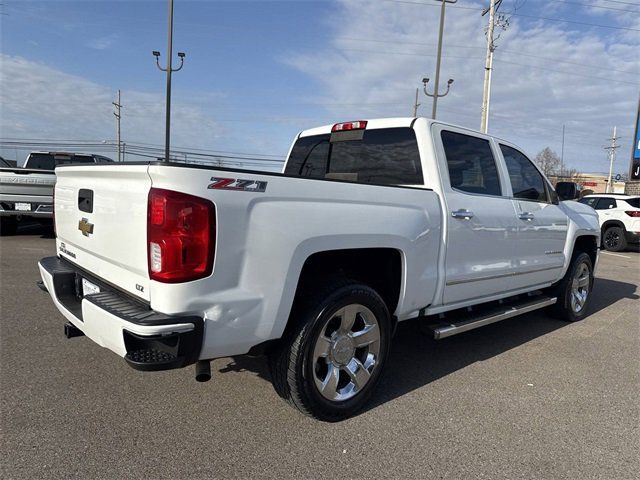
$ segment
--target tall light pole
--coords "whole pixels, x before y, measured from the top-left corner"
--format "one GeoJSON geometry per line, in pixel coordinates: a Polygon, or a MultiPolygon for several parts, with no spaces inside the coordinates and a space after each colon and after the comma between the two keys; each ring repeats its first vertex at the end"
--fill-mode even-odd
{"type": "Polygon", "coordinates": [[[450,92],[450,88],[454,81],[454,79],[449,79],[447,82],[447,90],[442,94],[438,94],[437,87],[434,87],[434,93],[432,94],[428,93],[427,88],[427,84],[430,79],[428,78],[422,78],[423,86],[423,90],[425,95],[433,98],[432,119],[436,120],[437,99],[445,96],[450,92]]]}
{"type": "Polygon", "coordinates": [[[424,89],[425,96],[426,95],[433,98],[432,111],[432,119],[436,119],[437,107],[437,103],[438,99],[447,95],[453,80],[451,79],[448,81],[447,90],[444,94],[439,94],[440,66],[441,66],[442,48],[445,17],[445,8],[447,3],[456,3],[458,0],[439,0],[442,4],[440,14],[439,34],[438,41],[436,67],[434,89],[434,93],[432,94],[427,93],[426,84],[429,80],[428,78],[423,79],[424,89]]]}
{"type": "Polygon", "coordinates": [[[181,52],[177,53],[180,60],[180,66],[176,69],[172,69],[172,47],[173,25],[173,0],[168,0],[168,43],[167,52],[168,58],[166,68],[161,67],[159,63],[160,51],[153,51],[154,57],[155,55],[157,67],[162,71],[167,72],[166,81],[166,115],[165,138],[165,154],[164,161],[168,162],[170,159],[170,119],[171,97],[171,76],[173,72],[176,72],[182,69],[184,62],[185,53],[181,52]]]}

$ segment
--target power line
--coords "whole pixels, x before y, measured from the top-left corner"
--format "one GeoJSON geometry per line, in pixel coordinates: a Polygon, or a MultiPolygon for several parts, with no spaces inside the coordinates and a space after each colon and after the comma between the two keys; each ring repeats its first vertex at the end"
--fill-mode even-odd
{"type": "MultiPolygon", "coordinates": [[[[102,150],[111,150],[116,145],[104,142],[94,143],[83,141],[56,141],[40,139],[0,139],[0,147],[6,148],[35,149],[39,149],[47,147],[64,148],[102,150]]],[[[213,153],[204,153],[173,149],[171,154],[176,154],[202,158],[220,158],[232,160],[247,160],[256,162],[277,163],[282,163],[282,156],[277,159],[238,155],[228,155],[213,153]]],[[[163,148],[160,146],[154,147],[141,145],[131,142],[127,144],[127,151],[131,153],[138,152],[162,154],[163,148]]]]}
{"type": "Polygon", "coordinates": [[[639,6],[638,4],[633,2],[629,2],[618,0],[602,0],[600,1],[605,1],[611,3],[623,4],[628,5],[635,6],[639,6]]]}
{"type": "Polygon", "coordinates": [[[619,30],[633,31],[640,32],[640,29],[638,29],[627,27],[617,27],[609,25],[597,24],[587,22],[583,22],[571,20],[560,19],[552,17],[546,17],[530,15],[518,13],[511,13],[510,15],[543,20],[559,22],[588,26],[603,28],[619,30]]]}
{"type": "MultiPolygon", "coordinates": [[[[611,68],[605,68],[601,66],[587,64],[554,58],[541,56],[519,51],[507,50],[500,48],[499,53],[505,53],[541,59],[551,61],[557,63],[564,63],[572,65],[609,71],[638,76],[640,72],[634,72],[626,70],[622,70],[611,68]]],[[[420,42],[410,42],[391,39],[384,40],[347,37],[339,37],[338,41],[342,40],[363,42],[362,41],[387,44],[391,42],[396,44],[422,46],[435,46],[435,44],[424,43],[420,42]]],[[[448,48],[458,48],[483,50],[487,47],[480,46],[459,45],[447,44],[448,48]]],[[[463,59],[468,57],[459,57],[463,59]]]]}
{"type": "Polygon", "coordinates": [[[636,86],[640,86],[640,83],[636,82],[632,82],[620,80],[613,80],[608,78],[581,74],[573,72],[569,72],[561,70],[557,70],[542,66],[537,66],[519,63],[505,60],[499,58],[495,60],[500,63],[503,63],[515,65],[523,67],[531,68],[549,71],[557,73],[582,77],[592,79],[600,80],[610,82],[622,83],[636,86]]]}
{"type": "MultiPolygon", "coordinates": [[[[623,12],[632,13],[636,13],[636,14],[640,13],[639,11],[633,10],[623,9],[619,8],[600,5],[595,4],[591,4],[579,2],[568,0],[554,0],[557,2],[576,5],[594,8],[604,9],[623,12]]],[[[637,6],[639,5],[634,5],[637,6]]]]}
{"type": "MultiPolygon", "coordinates": [[[[640,32],[640,29],[633,28],[591,23],[572,20],[561,19],[552,17],[545,17],[512,12],[510,15],[527,18],[551,21],[588,26],[611,29],[620,30],[636,31],[640,32]]],[[[404,4],[427,6],[435,7],[439,5],[430,4],[407,0],[384,0],[390,2],[404,4]]],[[[482,8],[453,5],[449,8],[469,10],[481,11],[485,10],[482,8]]]]}
{"type": "MultiPolygon", "coordinates": [[[[373,50],[355,49],[341,49],[335,48],[339,50],[362,52],[379,54],[392,55],[418,56],[421,57],[432,57],[435,55],[425,54],[402,52],[389,52],[373,50]]],[[[640,83],[594,76],[575,73],[574,72],[560,71],[555,70],[557,73],[562,73],[567,75],[571,75],[617,83],[622,83],[636,86],[640,85],[640,83]]],[[[517,63],[500,59],[496,59],[497,62],[508,63],[525,67],[541,69],[550,71],[554,71],[554,70],[543,66],[530,65],[517,63]]],[[[480,57],[469,57],[444,55],[443,58],[453,58],[473,60],[480,60],[480,57]]]]}

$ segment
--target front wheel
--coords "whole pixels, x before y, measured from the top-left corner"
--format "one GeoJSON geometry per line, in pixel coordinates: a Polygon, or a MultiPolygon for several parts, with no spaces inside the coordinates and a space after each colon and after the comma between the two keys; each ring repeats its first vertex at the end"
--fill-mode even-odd
{"type": "Polygon", "coordinates": [[[336,280],[328,284],[311,300],[295,308],[291,319],[296,325],[284,338],[280,349],[272,354],[270,362],[274,387],[278,394],[303,413],[325,421],[339,421],[356,413],[370,397],[378,381],[388,353],[391,329],[390,315],[384,302],[376,292],[368,286],[347,280],[336,280]]]}
{"type": "Polygon", "coordinates": [[[577,253],[573,258],[570,266],[562,280],[552,289],[551,293],[557,297],[557,302],[551,308],[551,313],[555,316],[561,319],[573,322],[580,320],[586,315],[594,279],[593,274],[593,267],[591,259],[587,253],[577,253]]]}

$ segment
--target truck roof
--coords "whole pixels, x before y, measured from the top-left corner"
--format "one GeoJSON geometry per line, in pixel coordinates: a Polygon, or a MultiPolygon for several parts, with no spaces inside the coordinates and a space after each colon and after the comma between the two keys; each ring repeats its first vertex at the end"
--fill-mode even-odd
{"type": "Polygon", "coordinates": [[[600,197],[616,197],[622,199],[622,200],[629,199],[637,198],[639,196],[637,195],[631,195],[620,193],[592,193],[594,194],[589,194],[584,196],[583,198],[600,197]]]}
{"type": "MultiPolygon", "coordinates": [[[[366,130],[372,129],[391,128],[411,127],[414,122],[418,119],[423,119],[427,121],[429,125],[434,123],[466,130],[478,134],[483,134],[478,130],[472,129],[467,127],[424,117],[393,117],[389,118],[363,119],[344,120],[344,122],[359,121],[367,121],[366,130]]],[[[334,123],[301,131],[297,138],[331,133],[334,123]]],[[[506,143],[512,143],[507,140],[491,135],[490,136],[506,143]]]]}

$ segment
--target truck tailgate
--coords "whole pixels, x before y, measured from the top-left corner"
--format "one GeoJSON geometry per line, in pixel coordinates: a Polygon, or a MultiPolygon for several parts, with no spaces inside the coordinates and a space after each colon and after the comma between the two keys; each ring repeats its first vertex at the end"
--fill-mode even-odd
{"type": "Polygon", "coordinates": [[[151,183],[147,165],[120,165],[112,165],[63,167],[56,169],[57,179],[55,194],[55,216],[58,254],[99,278],[149,302],[146,238],[147,234],[147,203],[151,183]]]}
{"type": "Polygon", "coordinates": [[[0,169],[0,193],[5,201],[21,201],[23,197],[29,196],[36,201],[51,201],[51,197],[56,180],[55,173],[39,170],[29,170],[17,168],[15,169],[0,169]]]}

